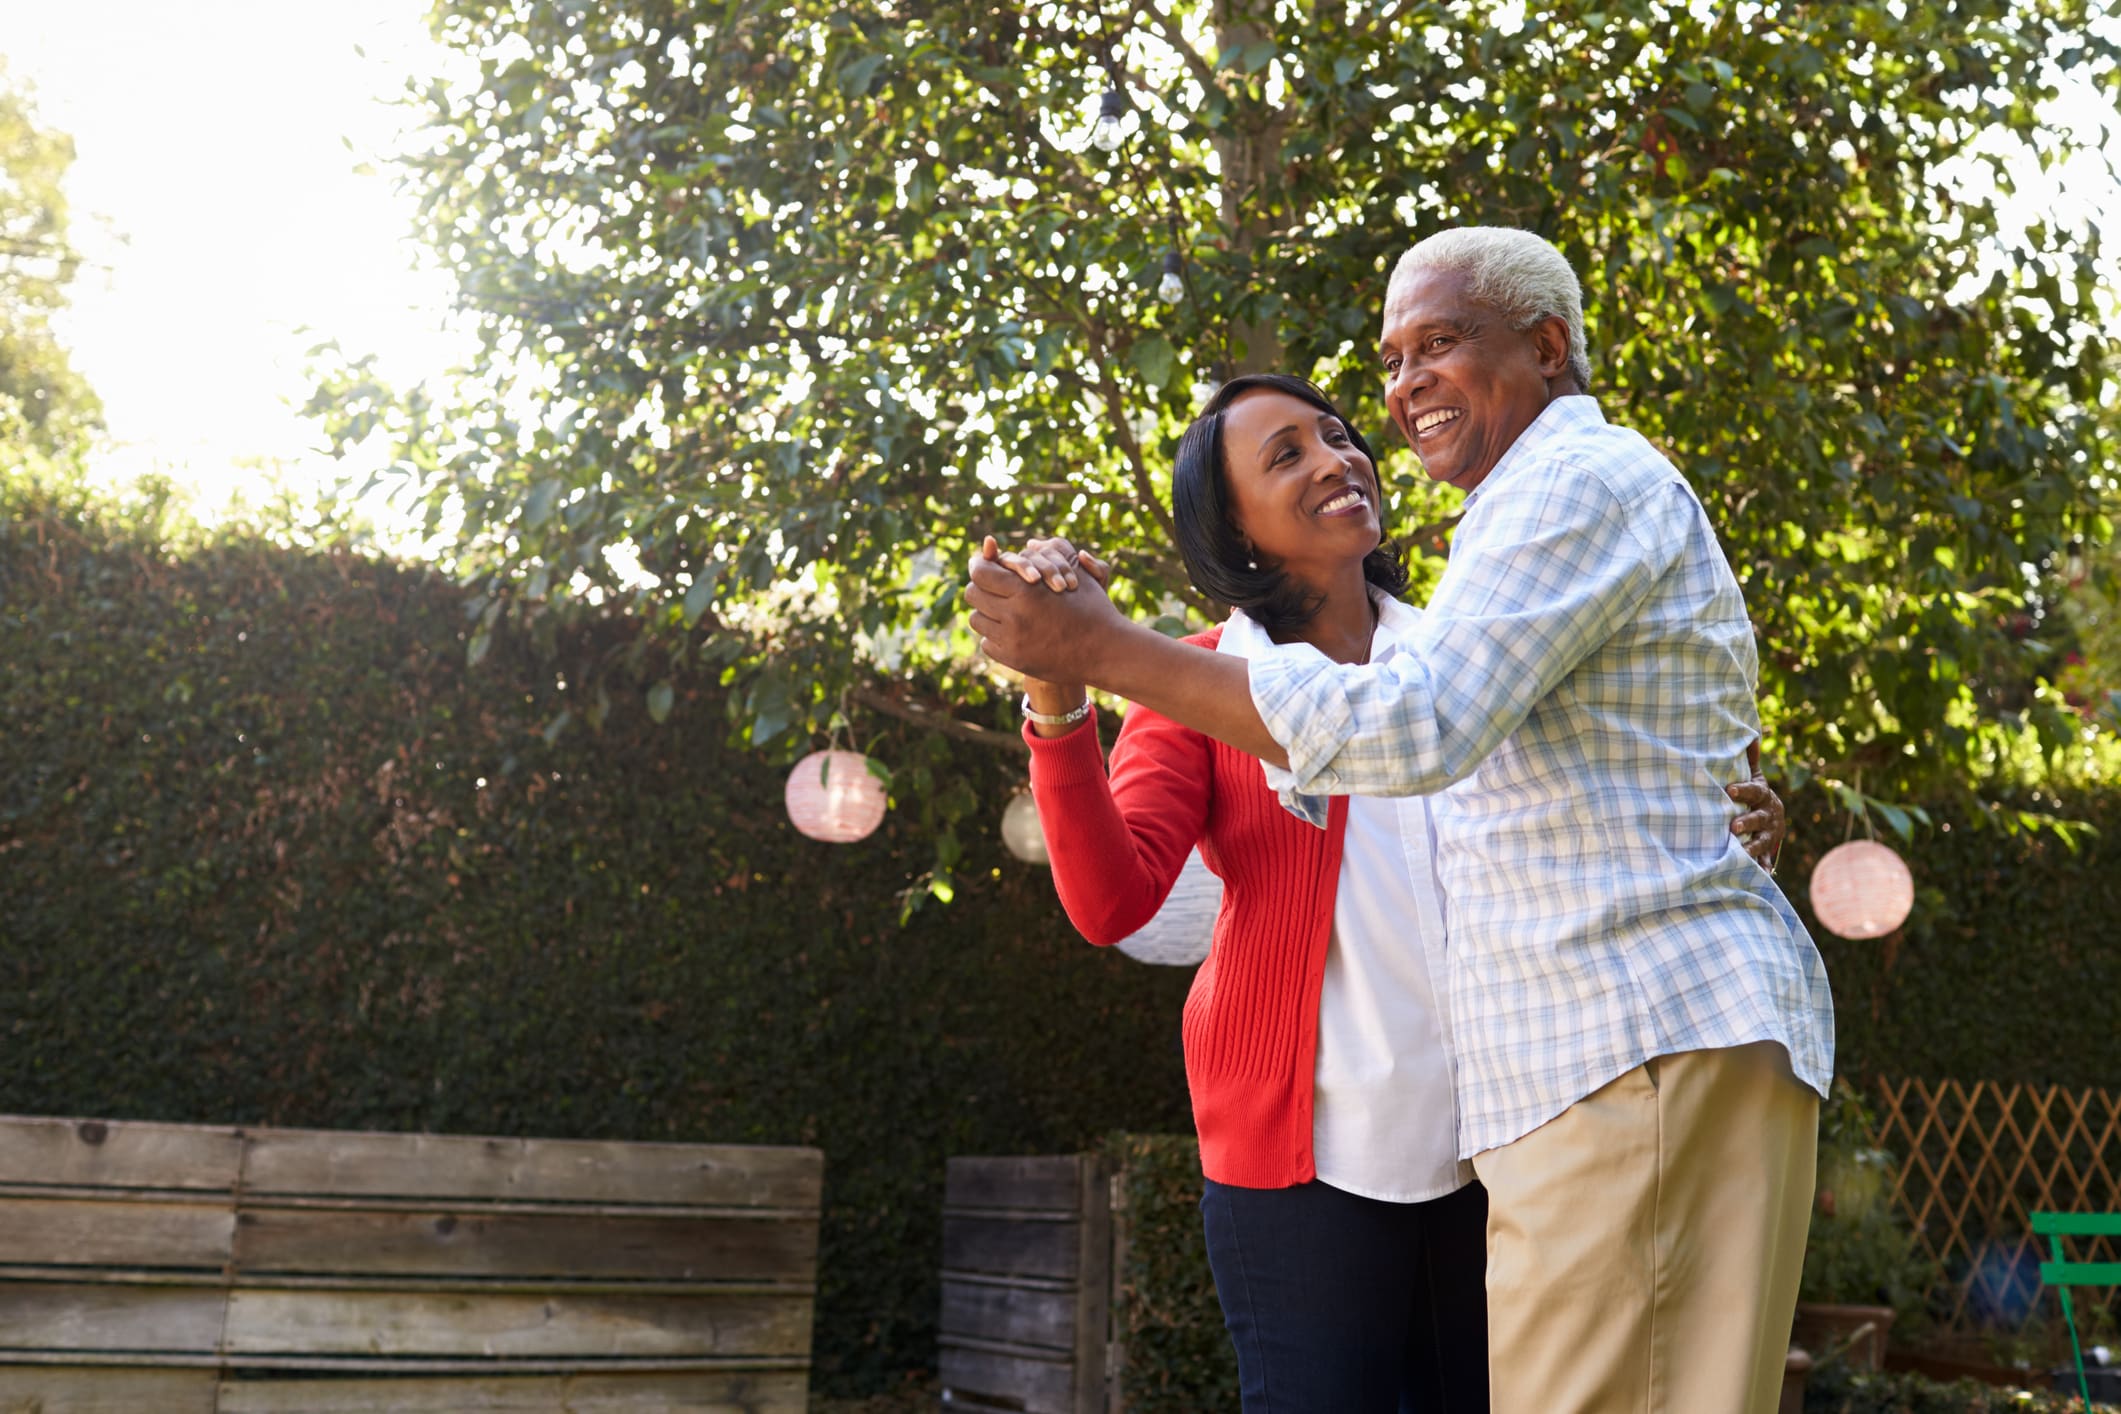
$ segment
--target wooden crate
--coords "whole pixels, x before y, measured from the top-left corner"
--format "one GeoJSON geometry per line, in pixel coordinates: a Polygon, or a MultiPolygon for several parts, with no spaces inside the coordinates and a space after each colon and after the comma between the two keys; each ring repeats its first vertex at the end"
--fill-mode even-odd
{"type": "Polygon", "coordinates": [[[1109,1167],[1094,1154],[1050,1157],[951,1158],[946,1167],[940,1354],[942,1397],[945,1408],[1019,1411],[1023,1414],[1103,1414],[1114,1397],[1107,1380],[1113,1245],[1109,1167]]]}
{"type": "Polygon", "coordinates": [[[822,1168],[818,1150],[233,1128],[0,1117],[0,1414],[282,1414],[366,1411],[801,1411],[806,1404],[822,1168]]]}

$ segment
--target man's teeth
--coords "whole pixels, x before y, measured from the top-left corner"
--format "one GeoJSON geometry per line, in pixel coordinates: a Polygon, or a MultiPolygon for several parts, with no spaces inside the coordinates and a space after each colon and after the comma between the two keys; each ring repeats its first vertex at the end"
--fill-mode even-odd
{"type": "Polygon", "coordinates": [[[1416,432],[1426,432],[1457,418],[1461,414],[1456,410],[1441,410],[1422,415],[1416,422],[1416,432]]]}
{"type": "Polygon", "coordinates": [[[1337,495],[1319,508],[1321,514],[1336,512],[1362,502],[1364,498],[1360,491],[1351,489],[1337,495]]]}

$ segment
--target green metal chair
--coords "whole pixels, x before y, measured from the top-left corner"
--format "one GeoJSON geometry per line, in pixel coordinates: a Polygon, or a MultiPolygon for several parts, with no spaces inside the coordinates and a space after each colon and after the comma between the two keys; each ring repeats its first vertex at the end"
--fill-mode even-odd
{"type": "Polygon", "coordinates": [[[2121,1286],[2121,1262],[2074,1262],[2068,1259],[2063,1248],[2064,1237],[2121,1237],[2121,1214],[2069,1214],[2036,1212],[2030,1215],[2033,1234],[2050,1238],[2053,1260],[2040,1263],[2040,1278],[2044,1285],[2055,1286],[2070,1334],[2080,1390],[2088,1414],[2092,1409],[2079,1335],[2074,1319],[2070,1288],[2076,1286],[2121,1286]]]}

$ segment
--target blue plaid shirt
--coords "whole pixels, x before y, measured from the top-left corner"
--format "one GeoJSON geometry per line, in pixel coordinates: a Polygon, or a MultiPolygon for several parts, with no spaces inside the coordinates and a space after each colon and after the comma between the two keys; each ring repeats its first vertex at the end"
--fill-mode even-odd
{"type": "Polygon", "coordinates": [[[1313,649],[1252,664],[1251,694],[1291,765],[1267,778],[1291,811],[1323,825],[1326,796],[1431,794],[1449,910],[1449,974],[1464,1157],[1513,1141],[1652,1056],[1771,1040],[1784,1045],[1798,1079],[1825,1095],[1832,1073],[1833,1007],[1821,957],[1786,898],[1728,830],[1737,809],[1722,787],[1746,776],[1746,747],[1758,736],[1755,647],[1743,600],[1698,499],[1670,462],[1634,432],[1607,424],[1589,396],[1553,400],[1468,499],[1445,573],[1408,648],[1381,666],[1335,665],[1313,649]]]}

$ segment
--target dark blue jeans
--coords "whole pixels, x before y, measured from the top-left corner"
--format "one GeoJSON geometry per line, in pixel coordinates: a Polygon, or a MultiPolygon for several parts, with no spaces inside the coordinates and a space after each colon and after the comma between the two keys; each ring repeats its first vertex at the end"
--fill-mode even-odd
{"type": "Polygon", "coordinates": [[[1478,1183],[1430,1202],[1403,1204],[1358,1197],[1316,1181],[1284,1189],[1246,1189],[1207,1181],[1202,1208],[1211,1268],[1239,1364],[1244,1414],[1486,1414],[1488,1402],[1485,1258],[1486,1193],[1478,1183]]]}

